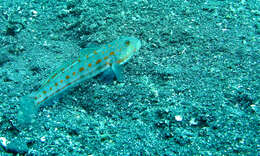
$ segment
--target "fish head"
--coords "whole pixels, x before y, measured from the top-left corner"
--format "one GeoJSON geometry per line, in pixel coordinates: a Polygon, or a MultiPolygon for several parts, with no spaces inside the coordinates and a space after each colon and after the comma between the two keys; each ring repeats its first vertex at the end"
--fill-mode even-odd
{"type": "Polygon", "coordinates": [[[116,58],[117,63],[122,64],[126,63],[132,56],[138,52],[141,46],[141,41],[138,39],[134,37],[123,37],[115,41],[118,45],[117,47],[118,49],[116,53],[116,58]]]}

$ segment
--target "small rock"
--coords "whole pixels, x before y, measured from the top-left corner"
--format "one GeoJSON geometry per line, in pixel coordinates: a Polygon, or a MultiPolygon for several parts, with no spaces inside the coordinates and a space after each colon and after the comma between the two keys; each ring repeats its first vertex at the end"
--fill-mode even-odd
{"type": "Polygon", "coordinates": [[[6,144],[6,146],[4,147],[7,153],[8,152],[16,154],[18,153],[20,154],[24,154],[28,152],[28,148],[26,143],[25,143],[21,140],[16,140],[18,139],[14,140],[6,144]]]}

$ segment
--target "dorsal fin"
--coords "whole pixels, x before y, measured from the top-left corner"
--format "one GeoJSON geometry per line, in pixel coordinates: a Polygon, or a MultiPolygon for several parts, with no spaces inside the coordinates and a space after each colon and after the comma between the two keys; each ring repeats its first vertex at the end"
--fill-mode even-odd
{"type": "Polygon", "coordinates": [[[87,46],[87,47],[80,50],[80,55],[88,55],[92,53],[96,50],[100,49],[102,47],[96,44],[91,44],[87,46]]]}

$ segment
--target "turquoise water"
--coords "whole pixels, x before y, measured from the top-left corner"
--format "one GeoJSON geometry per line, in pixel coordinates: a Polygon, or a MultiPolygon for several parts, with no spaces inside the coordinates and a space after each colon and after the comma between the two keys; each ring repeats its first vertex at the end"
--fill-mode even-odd
{"type": "Polygon", "coordinates": [[[257,155],[257,134],[259,115],[259,41],[260,27],[259,22],[260,8],[259,1],[206,1],[202,0],[182,1],[150,1],[146,0],[100,1],[17,1],[0,1],[0,126],[0,153],[4,155],[16,153],[31,155],[257,155]],[[99,76],[81,83],[39,110],[32,124],[21,126],[17,121],[17,113],[20,107],[20,98],[36,91],[47,78],[55,72],[58,67],[66,62],[77,59],[81,49],[94,45],[96,46],[111,42],[121,36],[134,36],[142,41],[142,46],[138,53],[123,66],[123,80],[107,83],[99,79],[99,76]]]}

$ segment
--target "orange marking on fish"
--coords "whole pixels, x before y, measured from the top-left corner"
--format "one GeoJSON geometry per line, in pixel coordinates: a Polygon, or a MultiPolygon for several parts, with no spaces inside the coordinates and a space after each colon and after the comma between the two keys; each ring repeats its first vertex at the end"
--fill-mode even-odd
{"type": "Polygon", "coordinates": [[[79,72],[82,72],[84,69],[84,67],[81,67],[79,70],[79,72]]]}
{"type": "Polygon", "coordinates": [[[127,56],[123,58],[118,60],[117,63],[119,63],[120,65],[120,63],[125,61],[128,57],[129,56],[127,56]]]}
{"type": "Polygon", "coordinates": [[[128,47],[130,45],[130,41],[126,41],[125,43],[128,47]]]}
{"type": "Polygon", "coordinates": [[[115,54],[113,50],[111,53],[110,51],[110,55],[114,55],[115,54]]]}
{"type": "Polygon", "coordinates": [[[106,61],[106,65],[113,65],[111,63],[107,62],[106,61]]]}
{"type": "MultiPolygon", "coordinates": [[[[56,73],[51,77],[52,79],[56,77],[57,73],[56,73]]],[[[50,82],[49,79],[48,81],[50,82]]]]}
{"type": "Polygon", "coordinates": [[[98,64],[103,60],[100,59],[99,58],[96,62],[96,64],[98,64]]]}
{"type": "Polygon", "coordinates": [[[105,55],[104,60],[108,59],[108,56],[106,56],[105,55]]]}

